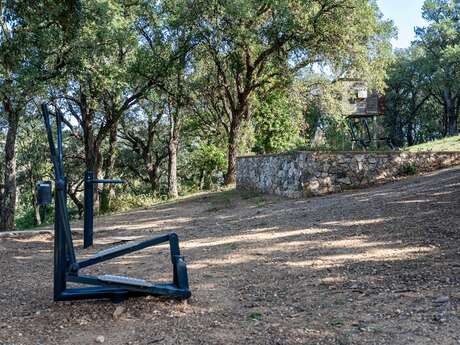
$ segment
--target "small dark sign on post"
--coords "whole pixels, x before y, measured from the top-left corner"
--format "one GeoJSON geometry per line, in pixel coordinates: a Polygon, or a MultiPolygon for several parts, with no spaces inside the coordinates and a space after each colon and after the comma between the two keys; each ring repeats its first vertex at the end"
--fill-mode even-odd
{"type": "Polygon", "coordinates": [[[36,184],[37,198],[37,205],[41,206],[42,205],[46,205],[51,204],[52,200],[52,188],[51,181],[41,181],[36,184]]]}

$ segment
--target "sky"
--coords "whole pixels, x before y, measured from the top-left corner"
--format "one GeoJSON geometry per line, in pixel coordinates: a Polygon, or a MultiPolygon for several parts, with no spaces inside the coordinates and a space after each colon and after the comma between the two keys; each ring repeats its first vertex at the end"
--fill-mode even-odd
{"type": "Polygon", "coordinates": [[[421,9],[425,0],[377,0],[378,5],[383,14],[386,19],[392,19],[398,30],[398,38],[392,42],[394,48],[405,48],[409,46],[411,41],[415,38],[414,29],[417,26],[425,26],[426,23],[422,17],[421,9]]]}

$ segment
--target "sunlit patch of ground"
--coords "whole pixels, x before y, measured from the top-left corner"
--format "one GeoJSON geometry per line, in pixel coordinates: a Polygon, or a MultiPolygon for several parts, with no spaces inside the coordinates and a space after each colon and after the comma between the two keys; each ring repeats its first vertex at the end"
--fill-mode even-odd
{"type": "MultiPolygon", "coordinates": [[[[454,168],[365,190],[309,199],[291,200],[234,191],[212,194],[146,209],[96,219],[95,248],[83,250],[81,230],[74,233],[75,244],[80,258],[114,245],[146,238],[171,231],[177,232],[187,261],[193,296],[187,303],[148,297],[127,300],[118,305],[108,301],[52,302],[52,235],[30,233],[0,238],[0,344],[93,344],[98,336],[104,336],[104,344],[115,345],[180,344],[330,344],[339,345],[366,344],[409,345],[460,344],[460,235],[460,168],[454,168]]],[[[166,283],[172,276],[168,246],[161,245],[86,269],[85,274],[120,274],[166,283]]],[[[77,223],[74,230],[82,227],[77,223]]]]}

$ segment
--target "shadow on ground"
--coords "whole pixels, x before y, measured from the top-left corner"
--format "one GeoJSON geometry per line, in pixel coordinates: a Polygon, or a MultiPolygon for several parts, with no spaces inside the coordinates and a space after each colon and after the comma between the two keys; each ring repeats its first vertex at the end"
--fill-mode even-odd
{"type": "MultiPolygon", "coordinates": [[[[26,236],[2,239],[0,243],[0,344],[89,344],[102,334],[106,344],[437,344],[458,344],[460,337],[459,303],[460,299],[459,225],[460,221],[460,168],[454,168],[360,191],[309,199],[291,200],[234,191],[212,194],[142,210],[96,219],[96,248],[79,252],[82,257],[125,239],[141,238],[171,231],[179,233],[183,251],[187,258],[193,296],[188,304],[153,298],[130,299],[122,304],[123,314],[115,320],[112,313],[116,307],[109,302],[52,303],[51,299],[52,251],[50,235],[26,236]]],[[[93,273],[108,272],[164,281],[170,278],[167,247],[163,246],[130,255],[94,268],[93,273]]],[[[76,234],[76,242],[81,248],[81,234],[76,234]]]]}

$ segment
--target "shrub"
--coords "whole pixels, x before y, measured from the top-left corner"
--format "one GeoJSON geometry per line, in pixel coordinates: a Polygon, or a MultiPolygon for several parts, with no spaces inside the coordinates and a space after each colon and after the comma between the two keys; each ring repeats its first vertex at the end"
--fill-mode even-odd
{"type": "Polygon", "coordinates": [[[404,176],[415,175],[417,172],[417,167],[412,163],[406,163],[402,165],[399,172],[399,175],[404,176]]]}
{"type": "Polygon", "coordinates": [[[111,200],[110,207],[110,211],[114,212],[118,212],[127,211],[131,209],[136,208],[148,207],[158,203],[161,199],[151,194],[141,194],[123,193],[118,195],[111,200]]]}
{"type": "Polygon", "coordinates": [[[42,218],[41,220],[42,224],[38,225],[35,222],[35,216],[34,214],[35,210],[33,208],[21,209],[18,212],[15,220],[16,228],[20,230],[30,229],[35,227],[53,223],[54,221],[54,207],[51,205],[41,206],[40,214],[42,218]]]}

